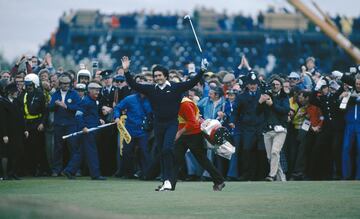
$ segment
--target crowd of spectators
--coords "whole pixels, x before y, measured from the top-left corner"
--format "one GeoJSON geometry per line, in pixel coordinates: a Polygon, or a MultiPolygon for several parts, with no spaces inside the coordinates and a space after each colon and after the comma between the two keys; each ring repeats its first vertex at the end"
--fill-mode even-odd
{"type": "MultiPolygon", "coordinates": [[[[211,71],[211,65],[203,78],[187,95],[199,107],[202,118],[219,120],[231,133],[231,143],[237,148],[235,153],[229,161],[208,150],[208,157],[227,180],[265,180],[270,181],[305,180],[360,179],[360,148],[358,131],[360,114],[358,109],[360,88],[360,68],[354,67],[343,73],[335,70],[325,75],[318,71],[316,58],[308,57],[300,68],[281,74],[265,75],[250,66],[257,61],[242,56],[231,72],[227,71],[211,71]],[[282,133],[283,142],[269,147],[269,134],[282,133]]],[[[118,67],[112,70],[100,69],[92,73],[82,65],[80,69],[67,69],[67,66],[53,66],[51,54],[41,58],[21,56],[12,69],[1,73],[1,99],[0,103],[2,175],[4,179],[18,179],[22,176],[51,176],[56,177],[62,174],[70,179],[74,177],[89,174],[94,179],[105,179],[99,175],[93,176],[93,159],[99,159],[99,169],[102,175],[129,178],[151,179],[160,178],[160,165],[157,161],[158,152],[153,137],[151,126],[144,127],[145,117],[151,117],[151,108],[144,97],[134,91],[127,85],[122,67],[118,67]],[[111,123],[122,115],[129,115],[125,126],[136,141],[124,144],[124,148],[120,154],[116,128],[111,126],[101,131],[96,132],[97,149],[89,154],[88,149],[82,149],[84,142],[77,140],[62,140],[58,133],[69,134],[67,121],[82,121],[76,124],[83,124],[84,120],[76,120],[85,113],[82,102],[94,98],[94,89],[99,89],[98,96],[95,97],[99,110],[93,118],[100,118],[101,123],[111,123]],[[78,146],[82,165],[74,172],[67,172],[68,161],[72,159],[74,145],[78,146]],[[71,99],[66,92],[71,92],[71,99]],[[79,100],[79,107],[74,103],[79,100]],[[19,124],[16,128],[10,125],[19,124]]],[[[179,177],[185,180],[209,180],[209,175],[199,167],[189,151],[185,156],[185,164],[179,177]]],[[[196,69],[194,62],[189,62],[181,68],[170,69],[168,80],[174,83],[185,81],[194,76],[196,69]]],[[[152,68],[146,69],[132,67],[133,76],[138,83],[154,84],[152,68]]],[[[74,132],[84,127],[75,127],[74,132]]],[[[139,61],[137,56],[132,62],[139,61]]],[[[166,62],[174,61],[169,58],[166,62]]]]}

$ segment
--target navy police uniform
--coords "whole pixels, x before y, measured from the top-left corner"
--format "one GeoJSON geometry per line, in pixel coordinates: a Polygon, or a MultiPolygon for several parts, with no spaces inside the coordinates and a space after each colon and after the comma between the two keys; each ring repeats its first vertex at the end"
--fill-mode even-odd
{"type": "MultiPolygon", "coordinates": [[[[110,175],[114,173],[116,169],[117,132],[117,126],[110,126],[101,130],[98,135],[97,141],[99,156],[101,172],[105,175],[110,175]]],[[[108,87],[104,86],[101,90],[98,99],[100,103],[100,108],[104,107],[104,106],[112,108],[114,107],[115,98],[115,94],[117,89],[115,86],[111,85],[108,87]]],[[[100,114],[102,119],[107,123],[113,122],[113,113],[111,113],[104,115],[102,111],[100,114]]],[[[103,79],[109,79],[114,71],[111,70],[105,70],[100,73],[103,79]]]]}
{"type": "MultiPolygon", "coordinates": [[[[240,149],[242,149],[240,154],[242,154],[240,163],[241,167],[241,180],[252,180],[263,179],[266,175],[266,168],[267,163],[264,142],[262,130],[263,130],[264,120],[264,114],[258,109],[258,102],[261,95],[259,87],[255,92],[252,92],[247,89],[242,93],[238,95],[235,101],[234,112],[232,115],[232,123],[235,124],[235,133],[240,134],[240,149]]],[[[251,84],[259,84],[259,81],[254,73],[251,73],[247,76],[246,83],[251,84]]]]}

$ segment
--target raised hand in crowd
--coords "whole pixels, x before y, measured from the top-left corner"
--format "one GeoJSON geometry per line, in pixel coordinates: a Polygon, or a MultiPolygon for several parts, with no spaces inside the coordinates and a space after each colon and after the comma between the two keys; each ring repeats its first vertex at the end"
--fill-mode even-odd
{"type": "Polygon", "coordinates": [[[22,55],[16,63],[17,66],[19,66],[22,62],[26,60],[26,56],[24,55],[22,55]]]}
{"type": "Polygon", "coordinates": [[[241,60],[241,62],[239,66],[237,67],[240,69],[244,68],[249,69],[251,69],[250,65],[249,65],[248,61],[245,56],[246,55],[242,55],[241,60]]]}
{"type": "Polygon", "coordinates": [[[44,60],[47,66],[52,67],[52,57],[50,53],[47,53],[44,60]]]}
{"type": "Polygon", "coordinates": [[[129,70],[130,64],[131,62],[127,56],[123,56],[125,57],[122,57],[121,62],[122,62],[122,66],[125,72],[127,72],[129,70]]]}
{"type": "Polygon", "coordinates": [[[203,60],[202,58],[201,65],[201,69],[204,71],[206,71],[208,67],[209,63],[205,57],[203,60]]]}

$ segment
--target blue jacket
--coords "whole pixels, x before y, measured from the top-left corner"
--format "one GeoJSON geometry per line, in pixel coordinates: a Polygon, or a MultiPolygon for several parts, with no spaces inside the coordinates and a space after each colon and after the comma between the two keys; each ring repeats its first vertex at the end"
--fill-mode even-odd
{"type": "Polygon", "coordinates": [[[346,124],[356,124],[360,125],[360,98],[352,97],[351,97],[348,102],[346,110],[345,118],[346,124]]]}
{"type": "Polygon", "coordinates": [[[234,113],[235,101],[232,102],[228,99],[226,99],[224,107],[224,111],[225,115],[223,119],[223,126],[227,128],[230,132],[232,134],[234,134],[234,129],[230,128],[229,123],[230,125],[232,114],[234,113]]]}
{"type": "Polygon", "coordinates": [[[90,97],[89,96],[85,96],[79,104],[78,110],[77,111],[75,117],[78,123],[79,128],[82,129],[85,127],[90,128],[95,127],[100,125],[100,120],[99,111],[100,105],[98,100],[94,100],[90,97]]]}
{"type": "Polygon", "coordinates": [[[60,102],[62,98],[60,90],[58,90],[51,96],[51,100],[49,105],[49,109],[50,111],[54,111],[54,125],[65,126],[69,126],[76,125],[75,114],[78,108],[80,102],[80,98],[76,91],[72,90],[68,91],[65,97],[65,101],[64,101],[67,106],[67,110],[55,104],[55,101],[59,100],[60,102]]]}
{"type": "Polygon", "coordinates": [[[126,109],[127,119],[125,125],[125,126],[129,133],[132,137],[137,137],[145,135],[146,133],[142,128],[142,123],[145,117],[145,116],[149,115],[152,111],[149,101],[145,98],[141,98],[140,94],[133,94],[128,96],[121,101],[115,106],[114,111],[114,119],[118,118],[121,116],[121,112],[126,109]]]}
{"type": "Polygon", "coordinates": [[[214,105],[212,99],[211,101],[210,97],[205,97],[199,101],[197,105],[198,105],[199,109],[201,112],[204,119],[217,119],[218,116],[216,112],[223,111],[224,106],[225,102],[223,97],[221,97],[220,101],[214,110],[214,105]]]}
{"type": "Polygon", "coordinates": [[[313,82],[309,75],[304,75],[303,81],[302,83],[306,89],[311,91],[313,88],[313,82]]]}

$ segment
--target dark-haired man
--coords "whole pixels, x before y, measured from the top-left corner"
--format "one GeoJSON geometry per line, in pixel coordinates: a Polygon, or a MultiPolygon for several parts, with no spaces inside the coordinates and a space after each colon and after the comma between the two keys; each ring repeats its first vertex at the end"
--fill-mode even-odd
{"type": "Polygon", "coordinates": [[[161,164],[163,181],[163,185],[157,191],[165,191],[172,190],[172,184],[175,180],[174,167],[174,142],[178,127],[178,114],[182,98],[185,91],[189,90],[199,82],[206,68],[208,63],[206,60],[202,60],[201,71],[195,77],[188,81],[179,83],[170,83],[168,80],[168,69],[159,65],[155,66],[152,71],[155,84],[151,85],[137,84],[129,72],[130,60],[126,57],[122,57],[122,65],[125,72],[125,76],[126,80],[132,89],[144,94],[148,97],[152,107],[154,115],[154,124],[155,140],[161,154],[161,164]]]}
{"type": "Polygon", "coordinates": [[[287,117],[290,110],[289,101],[288,96],[283,92],[282,87],[282,81],[279,77],[275,77],[270,81],[272,89],[270,94],[262,94],[259,99],[259,109],[264,111],[265,118],[264,135],[264,141],[268,159],[270,164],[270,170],[268,175],[266,178],[267,181],[276,181],[274,180],[286,181],[286,177],[282,170],[280,163],[280,152],[282,148],[285,141],[287,131],[286,127],[287,121],[287,117]]]}

